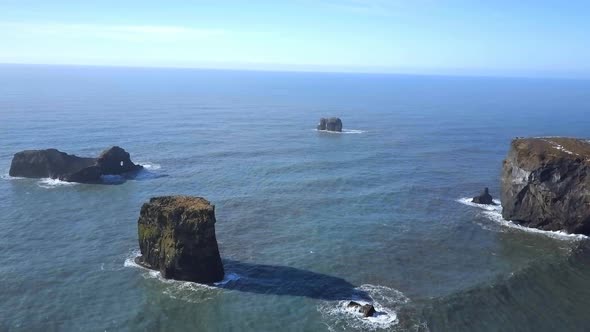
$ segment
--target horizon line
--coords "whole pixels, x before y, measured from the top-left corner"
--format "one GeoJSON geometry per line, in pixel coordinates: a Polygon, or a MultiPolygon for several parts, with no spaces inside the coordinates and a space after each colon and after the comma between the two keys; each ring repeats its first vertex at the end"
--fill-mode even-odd
{"type": "MultiPolygon", "coordinates": [[[[303,68],[267,68],[262,67],[258,68],[248,68],[228,66],[185,66],[163,65],[139,65],[117,64],[83,64],[61,63],[35,63],[13,62],[0,62],[0,66],[32,66],[77,67],[115,68],[136,69],[160,69],[183,70],[222,71],[286,73],[307,73],[330,74],[347,74],[370,75],[411,76],[451,77],[462,78],[501,78],[524,79],[542,79],[565,80],[586,81],[590,80],[590,76],[581,75],[579,76],[559,75],[525,74],[500,74],[470,73],[434,72],[430,73],[426,72],[409,70],[407,71],[386,70],[382,71],[374,70],[355,70],[351,68],[350,70],[328,69],[314,69],[304,68],[306,66],[318,66],[316,65],[290,65],[294,67],[299,66],[303,68]]],[[[279,64],[251,64],[261,66],[290,66],[279,64]]]]}

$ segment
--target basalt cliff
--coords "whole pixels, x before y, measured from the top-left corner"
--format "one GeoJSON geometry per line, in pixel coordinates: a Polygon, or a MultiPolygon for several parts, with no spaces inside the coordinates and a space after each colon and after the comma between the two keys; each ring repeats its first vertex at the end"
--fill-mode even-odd
{"type": "Polygon", "coordinates": [[[580,139],[547,137],[549,138],[517,138],[512,141],[509,153],[503,164],[501,201],[503,209],[503,218],[525,226],[554,231],[561,230],[571,233],[577,233],[590,235],[590,141],[580,139]]]}
{"type": "Polygon", "coordinates": [[[138,222],[138,233],[141,256],[135,259],[137,263],[145,267],[159,271],[164,278],[204,283],[212,283],[222,280],[224,276],[224,271],[216,239],[214,223],[216,223],[214,206],[203,198],[186,196],[164,196],[152,198],[142,206],[138,222]]]}

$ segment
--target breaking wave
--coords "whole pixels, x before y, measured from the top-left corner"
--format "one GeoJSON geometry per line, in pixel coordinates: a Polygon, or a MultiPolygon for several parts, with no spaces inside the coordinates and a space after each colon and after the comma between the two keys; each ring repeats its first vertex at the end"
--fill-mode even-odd
{"type": "Polygon", "coordinates": [[[343,129],[342,132],[329,131],[325,130],[320,130],[314,129],[315,131],[323,133],[336,134],[362,134],[367,132],[363,130],[351,129],[343,129]]]}
{"type": "Polygon", "coordinates": [[[367,331],[385,330],[392,331],[422,331],[426,330],[426,324],[410,317],[401,318],[398,314],[402,307],[408,304],[411,301],[401,292],[392,288],[377,285],[365,284],[355,288],[356,294],[353,294],[349,300],[336,301],[324,301],[318,305],[318,310],[324,319],[324,321],[331,331],[352,330],[367,331]],[[376,314],[372,317],[365,317],[353,309],[349,309],[348,305],[351,300],[361,304],[372,304],[376,310],[376,314]]]}
{"type": "Polygon", "coordinates": [[[161,165],[159,164],[147,162],[139,162],[138,164],[143,166],[146,169],[151,171],[153,170],[157,170],[161,169],[161,165]]]}
{"type": "Polygon", "coordinates": [[[495,222],[505,227],[531,233],[539,234],[553,238],[563,240],[579,240],[588,239],[588,236],[580,234],[572,234],[562,231],[551,231],[528,227],[517,224],[511,221],[505,220],[502,216],[502,207],[499,200],[493,200],[498,205],[491,205],[479,204],[471,202],[472,198],[462,198],[457,200],[459,203],[483,210],[482,214],[490,220],[495,222]]]}
{"type": "Polygon", "coordinates": [[[164,287],[162,292],[172,298],[192,303],[200,303],[212,299],[216,292],[221,290],[227,284],[239,280],[240,276],[234,273],[226,273],[223,280],[211,285],[187,281],[182,281],[163,278],[159,271],[151,270],[140,265],[135,262],[135,258],[139,257],[141,254],[139,250],[132,250],[125,260],[123,266],[139,269],[143,271],[142,276],[146,279],[155,279],[162,283],[164,287]]]}
{"type": "Polygon", "coordinates": [[[47,189],[51,189],[61,187],[67,187],[76,185],[79,183],[63,181],[58,179],[45,178],[38,180],[37,184],[39,187],[47,189]]]}
{"type": "Polygon", "coordinates": [[[0,179],[7,180],[11,180],[24,179],[21,177],[13,177],[11,176],[7,173],[0,175],[0,179]]]}

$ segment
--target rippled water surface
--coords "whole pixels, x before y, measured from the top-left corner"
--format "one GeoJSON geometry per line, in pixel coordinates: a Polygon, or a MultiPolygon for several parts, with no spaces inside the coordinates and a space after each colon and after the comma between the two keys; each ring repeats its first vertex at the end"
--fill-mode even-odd
{"type": "Polygon", "coordinates": [[[150,330],[173,331],[342,331],[390,330],[401,331],[584,331],[590,323],[589,308],[590,254],[584,237],[528,231],[501,219],[500,210],[471,204],[465,200],[486,186],[498,197],[500,168],[512,136],[547,135],[587,136],[590,125],[590,82],[584,81],[342,74],[283,73],[74,67],[0,66],[0,331],[137,331],[150,330]],[[137,254],[137,220],[140,206],[153,195],[182,194],[204,196],[216,205],[218,239],[227,274],[222,284],[206,285],[163,280],[157,273],[137,267],[132,260],[137,254]],[[132,159],[148,167],[137,179],[108,185],[69,184],[47,179],[13,179],[7,175],[13,153],[21,150],[52,147],[75,154],[93,156],[110,145],[120,145],[131,153],[132,159]],[[313,127],[321,116],[341,116],[346,132],[341,134],[318,133],[313,127]],[[379,315],[366,320],[345,309],[350,299],[374,303],[379,315]]]}

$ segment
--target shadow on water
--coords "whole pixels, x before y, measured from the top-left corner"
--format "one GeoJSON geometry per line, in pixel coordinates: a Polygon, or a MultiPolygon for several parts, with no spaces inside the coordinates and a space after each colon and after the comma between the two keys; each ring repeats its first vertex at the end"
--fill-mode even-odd
{"type": "Polygon", "coordinates": [[[102,181],[96,184],[109,185],[118,185],[123,184],[129,180],[140,181],[151,180],[166,177],[170,176],[166,174],[157,173],[144,169],[143,169],[133,173],[128,173],[120,175],[104,175],[100,177],[102,181]]]}
{"type": "Polygon", "coordinates": [[[331,301],[356,299],[370,301],[372,300],[366,292],[356,289],[354,285],[341,278],[286,266],[266,265],[242,262],[230,260],[224,260],[225,269],[227,274],[237,274],[240,279],[232,280],[218,287],[222,288],[260,294],[283,295],[298,296],[331,301]]]}
{"type": "Polygon", "coordinates": [[[590,317],[587,313],[587,309],[590,305],[590,290],[587,286],[590,275],[590,241],[585,240],[578,245],[565,257],[552,257],[535,261],[506,276],[499,276],[496,280],[434,300],[424,308],[423,314],[427,319],[429,327],[434,331],[534,331],[587,331],[590,324],[590,317]]]}

